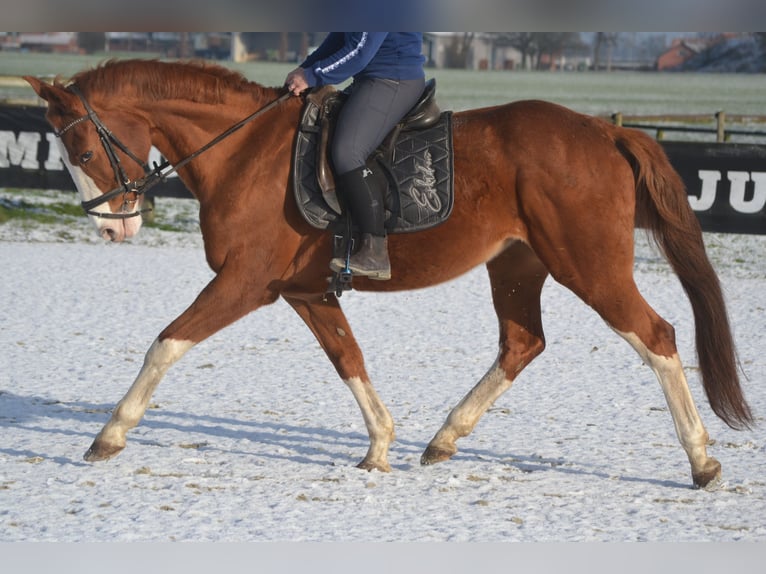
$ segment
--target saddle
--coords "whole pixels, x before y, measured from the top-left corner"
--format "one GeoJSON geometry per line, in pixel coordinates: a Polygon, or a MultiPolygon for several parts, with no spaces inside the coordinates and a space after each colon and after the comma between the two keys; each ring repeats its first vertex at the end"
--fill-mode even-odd
{"type": "MultiPolygon", "coordinates": [[[[383,190],[386,209],[385,227],[388,233],[415,232],[443,223],[451,213],[454,200],[451,112],[441,112],[435,100],[435,80],[431,79],[427,83],[423,94],[415,106],[390,133],[368,160],[367,164],[374,174],[372,184],[383,190]]],[[[333,134],[335,119],[349,93],[328,86],[313,91],[307,96],[294,146],[293,165],[293,190],[300,211],[307,222],[318,229],[339,230],[348,225],[341,198],[336,194],[335,180],[329,153],[329,144],[333,134]]],[[[349,235],[346,229],[339,233],[349,235]]]]}

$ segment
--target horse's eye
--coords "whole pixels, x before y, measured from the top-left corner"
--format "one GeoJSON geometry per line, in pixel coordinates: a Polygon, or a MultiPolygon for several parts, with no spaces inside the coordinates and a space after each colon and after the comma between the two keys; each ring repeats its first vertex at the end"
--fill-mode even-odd
{"type": "Polygon", "coordinates": [[[93,156],[93,151],[87,151],[80,156],[80,163],[84,164],[88,162],[93,156]]]}

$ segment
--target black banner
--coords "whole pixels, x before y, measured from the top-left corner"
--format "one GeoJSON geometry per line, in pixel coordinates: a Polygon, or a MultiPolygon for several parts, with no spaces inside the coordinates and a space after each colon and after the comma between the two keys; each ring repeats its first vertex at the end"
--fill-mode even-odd
{"type": "MultiPolygon", "coordinates": [[[[45,108],[36,106],[12,106],[0,105],[0,187],[71,190],[76,192],[76,187],[61,159],[58,147],[55,143],[55,136],[45,118],[45,108]]],[[[193,198],[176,174],[172,174],[166,181],[160,183],[147,192],[147,196],[180,197],[193,198]]],[[[161,156],[156,149],[152,149],[149,160],[149,166],[161,162],[161,156]]]]}
{"type": "Polygon", "coordinates": [[[766,145],[726,143],[661,142],[672,164],[684,180],[691,204],[704,230],[735,233],[766,234],[766,145]]]}
{"type": "MultiPolygon", "coordinates": [[[[704,230],[733,233],[766,234],[766,145],[723,143],[661,142],[673,165],[685,182],[690,202],[704,230]]],[[[0,106],[0,187],[34,188],[75,190],[74,185],[60,158],[54,135],[44,117],[45,108],[34,106],[0,106]]],[[[154,188],[147,195],[170,197],[192,197],[189,192],[175,175],[154,188]]],[[[162,160],[158,151],[153,148],[150,163],[162,160]]]]}

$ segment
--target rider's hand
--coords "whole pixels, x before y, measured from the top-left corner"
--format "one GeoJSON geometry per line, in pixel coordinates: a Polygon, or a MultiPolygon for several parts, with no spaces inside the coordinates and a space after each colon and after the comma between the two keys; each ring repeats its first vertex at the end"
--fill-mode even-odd
{"type": "Polygon", "coordinates": [[[303,68],[299,67],[289,73],[286,78],[284,85],[293,95],[298,96],[309,87],[306,80],[303,68]]]}

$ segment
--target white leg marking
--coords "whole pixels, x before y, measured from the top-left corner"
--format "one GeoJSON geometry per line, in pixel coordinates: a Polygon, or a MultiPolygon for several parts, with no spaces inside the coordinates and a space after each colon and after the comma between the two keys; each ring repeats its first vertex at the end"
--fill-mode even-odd
{"type": "Polygon", "coordinates": [[[469,435],[485,412],[489,409],[500,396],[512,386],[513,381],[507,377],[506,371],[500,367],[498,358],[489,370],[473,388],[450,413],[444,424],[431,441],[429,446],[456,453],[455,441],[459,438],[469,435]]]}
{"type": "Polygon", "coordinates": [[[126,432],[137,425],[145,413],[152,395],[164,375],[172,364],[178,360],[195,344],[191,341],[167,339],[162,341],[157,339],[153,343],[146,354],[144,363],[135,381],[121,401],[117,405],[109,421],[99,434],[96,440],[112,444],[124,446],[126,432]]]}
{"type": "Polygon", "coordinates": [[[359,465],[365,468],[375,468],[385,471],[391,470],[387,458],[390,443],[394,440],[394,422],[389,412],[370,383],[364,381],[358,377],[353,377],[344,381],[350,389],[360,408],[370,437],[370,446],[364,461],[359,465]]]}
{"type": "Polygon", "coordinates": [[[702,469],[708,458],[706,451],[706,446],[709,436],[700,418],[695,404],[690,392],[680,359],[677,353],[670,357],[659,356],[651,352],[634,333],[624,333],[614,330],[621,336],[635,349],[645,362],[655,372],[664,394],[672,416],[677,436],[687,455],[694,471],[702,469]]]}

